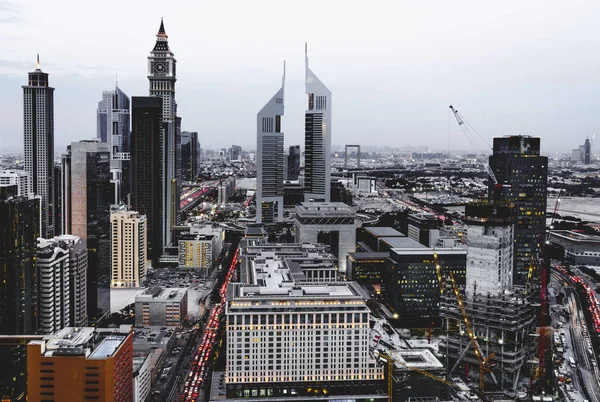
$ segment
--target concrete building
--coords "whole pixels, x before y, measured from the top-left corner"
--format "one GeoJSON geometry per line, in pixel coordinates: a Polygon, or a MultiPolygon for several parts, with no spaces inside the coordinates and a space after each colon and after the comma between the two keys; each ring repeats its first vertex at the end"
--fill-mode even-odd
{"type": "Polygon", "coordinates": [[[24,128],[24,150],[25,168],[30,178],[30,191],[41,197],[41,231],[42,237],[49,238],[54,237],[54,221],[55,217],[54,204],[55,199],[54,188],[54,107],[53,99],[54,89],[49,86],[48,74],[41,71],[38,54],[36,70],[28,74],[28,84],[23,86],[24,128]]]}
{"type": "Polygon", "coordinates": [[[225,234],[223,228],[219,226],[213,226],[206,225],[202,226],[190,226],[189,231],[181,234],[178,241],[179,259],[179,266],[189,268],[199,268],[207,275],[214,262],[221,252],[225,234]]]}
{"type": "Polygon", "coordinates": [[[134,211],[115,211],[111,215],[111,287],[131,287],[136,288],[142,286],[146,277],[147,247],[147,234],[146,217],[134,211]]]}
{"type": "Polygon", "coordinates": [[[182,180],[189,181],[194,181],[199,174],[200,158],[200,144],[198,141],[198,132],[193,132],[181,131],[181,162],[182,180]]]}
{"type": "Polygon", "coordinates": [[[513,252],[514,228],[516,212],[514,204],[493,202],[485,200],[479,200],[466,205],[464,221],[467,225],[467,236],[468,252],[466,273],[466,293],[468,297],[478,294],[483,296],[492,295],[497,296],[506,290],[512,288],[513,271],[513,252]]]}
{"type": "Polygon", "coordinates": [[[91,321],[107,313],[110,308],[110,297],[109,293],[110,279],[110,206],[114,200],[112,192],[110,165],[110,144],[98,142],[97,140],[86,140],[72,143],[67,148],[67,153],[62,156],[63,208],[63,226],[64,232],[81,238],[88,250],[88,273],[87,277],[88,317],[91,321]]]}
{"type": "Polygon", "coordinates": [[[550,238],[550,242],[561,246],[564,250],[564,257],[573,264],[582,265],[587,265],[600,266],[600,236],[588,235],[572,231],[562,230],[555,230],[551,232],[550,238]]]}
{"type": "Polygon", "coordinates": [[[437,240],[439,237],[438,221],[434,214],[426,213],[418,213],[416,214],[409,214],[408,219],[408,237],[422,244],[426,247],[433,247],[437,244],[437,240]]]}
{"type": "Polygon", "coordinates": [[[308,103],[305,115],[305,164],[304,177],[305,201],[329,202],[331,189],[331,126],[332,122],[331,118],[332,96],[331,92],[319,79],[308,66],[308,58],[307,49],[305,49],[305,86],[308,103]]]}
{"type": "Polygon", "coordinates": [[[300,170],[301,162],[301,156],[300,145],[289,146],[289,151],[287,157],[287,167],[285,180],[294,181],[298,180],[300,170]]]}
{"type": "Polygon", "coordinates": [[[314,202],[303,202],[295,207],[296,213],[295,222],[296,238],[296,242],[301,243],[305,242],[310,243],[323,243],[328,245],[331,251],[338,259],[339,273],[346,274],[346,258],[349,252],[355,252],[356,242],[356,229],[355,222],[356,214],[354,210],[346,204],[340,203],[314,202]]]}
{"type": "Polygon", "coordinates": [[[137,295],[135,299],[135,318],[136,326],[180,326],[186,318],[188,309],[187,305],[188,303],[187,288],[169,288],[154,287],[146,289],[144,293],[137,295]]]}
{"type": "Polygon", "coordinates": [[[399,237],[406,238],[406,235],[390,227],[364,227],[357,231],[357,236],[358,246],[362,249],[368,252],[378,252],[380,249],[380,240],[383,238],[388,238],[399,237]]]}
{"type": "Polygon", "coordinates": [[[88,259],[88,252],[81,238],[76,236],[66,234],[54,238],[54,241],[61,245],[61,247],[67,248],[69,252],[69,276],[70,298],[70,320],[68,326],[77,327],[86,326],[88,321],[87,310],[87,281],[88,259]]]}
{"type": "Polygon", "coordinates": [[[40,238],[38,241],[37,258],[38,278],[38,294],[39,302],[38,309],[39,331],[43,334],[51,334],[69,325],[70,319],[70,313],[69,252],[68,248],[53,239],[44,239],[40,238]]]}
{"type": "Polygon", "coordinates": [[[257,147],[256,166],[257,182],[256,205],[256,223],[265,223],[281,222],[283,218],[283,211],[284,207],[283,196],[284,168],[284,135],[281,129],[281,118],[284,113],[285,64],[281,87],[257,115],[257,147]]]}
{"type": "Polygon", "coordinates": [[[151,387],[151,371],[150,366],[152,353],[145,353],[141,356],[133,356],[133,395],[134,397],[133,402],[144,402],[149,398],[151,387]]]}
{"type": "MultiPolygon", "coordinates": [[[[37,239],[40,235],[40,198],[18,196],[18,185],[0,185],[0,220],[2,228],[0,232],[0,288],[0,334],[13,335],[34,334],[37,329],[37,272],[36,261],[37,239]]],[[[26,384],[25,351],[23,346],[0,345],[0,360],[4,365],[0,373],[0,393],[16,399],[26,392],[26,384]]]]}
{"type": "Polygon", "coordinates": [[[271,397],[281,400],[286,397],[299,398],[309,395],[316,400],[328,400],[336,395],[368,395],[373,398],[385,388],[383,370],[369,353],[368,347],[370,310],[366,305],[367,295],[356,282],[305,283],[306,276],[287,267],[282,258],[272,251],[250,260],[249,276],[246,283],[231,283],[227,290],[226,316],[227,322],[227,363],[225,377],[226,398],[271,397]]]}
{"type": "Polygon", "coordinates": [[[130,190],[129,176],[130,151],[129,153],[130,139],[130,98],[117,86],[111,91],[103,91],[101,100],[98,105],[97,114],[97,137],[99,141],[110,144],[110,166],[112,191],[114,195],[113,204],[117,206],[120,202],[127,204],[130,190]]]}
{"type": "Polygon", "coordinates": [[[27,346],[27,401],[40,402],[51,400],[60,401],[78,401],[91,400],[109,402],[129,402],[133,400],[132,359],[132,335],[129,327],[120,330],[110,329],[98,329],[90,327],[66,327],[60,331],[43,339],[29,342],[27,346]]]}
{"type": "Polygon", "coordinates": [[[514,243],[513,284],[518,285],[525,285],[533,257],[534,272],[540,272],[540,261],[538,257],[546,227],[547,189],[547,178],[548,158],[540,155],[540,138],[527,136],[508,136],[494,138],[493,153],[489,158],[489,164],[493,171],[499,184],[505,186],[495,186],[493,180],[489,180],[489,200],[502,200],[514,203],[517,213],[514,231],[514,243]]]}
{"type": "Polygon", "coordinates": [[[17,195],[27,197],[33,194],[30,189],[30,177],[28,172],[21,170],[5,170],[0,172],[0,185],[17,185],[17,195]]]}

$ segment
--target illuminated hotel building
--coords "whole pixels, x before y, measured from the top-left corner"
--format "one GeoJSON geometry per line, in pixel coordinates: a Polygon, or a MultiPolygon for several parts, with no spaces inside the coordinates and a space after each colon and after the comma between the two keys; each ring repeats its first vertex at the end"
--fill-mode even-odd
{"type": "Polygon", "coordinates": [[[237,283],[228,286],[226,311],[227,323],[227,362],[225,378],[227,398],[268,397],[300,397],[310,395],[317,400],[335,395],[344,396],[360,394],[376,398],[378,391],[383,389],[383,370],[369,354],[368,344],[370,311],[366,304],[368,296],[356,282],[333,282],[310,283],[302,267],[286,264],[285,259],[272,250],[256,254],[248,263],[250,274],[246,284],[237,283]]]}
{"type": "Polygon", "coordinates": [[[142,286],[146,276],[147,246],[147,235],[146,217],[134,211],[116,211],[111,214],[111,241],[112,251],[111,256],[112,260],[111,265],[111,287],[132,287],[134,288],[142,286]]]}
{"type": "Polygon", "coordinates": [[[100,329],[89,327],[67,327],[53,335],[49,335],[42,340],[30,341],[27,346],[27,394],[29,402],[54,401],[85,401],[89,400],[111,402],[131,402],[133,395],[133,347],[132,336],[128,327],[125,332],[113,329],[100,329]]]}

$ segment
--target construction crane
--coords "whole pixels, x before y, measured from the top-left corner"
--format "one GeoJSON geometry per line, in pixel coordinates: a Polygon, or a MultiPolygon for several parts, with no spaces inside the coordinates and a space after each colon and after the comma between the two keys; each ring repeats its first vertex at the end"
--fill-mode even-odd
{"type": "MultiPolygon", "coordinates": [[[[461,115],[459,113],[451,104],[449,107],[453,113],[458,123],[474,150],[479,153],[479,156],[485,160],[486,156],[483,152],[477,145],[474,138],[461,115]]],[[[484,162],[485,169],[490,177],[493,181],[495,185],[498,185],[498,181],[493,171],[487,162],[484,162]]]]}
{"type": "Polygon", "coordinates": [[[387,362],[388,376],[388,381],[387,385],[388,389],[388,401],[393,402],[393,367],[396,362],[409,369],[425,376],[438,382],[442,383],[447,386],[455,388],[459,390],[461,389],[458,385],[448,381],[445,379],[427,371],[416,367],[410,366],[404,362],[395,358],[394,360],[391,349],[389,355],[380,351],[378,352],[379,356],[387,362]]]}
{"type": "Polygon", "coordinates": [[[450,277],[452,282],[453,288],[467,331],[469,337],[476,356],[479,362],[479,378],[480,382],[479,389],[481,398],[484,399],[485,381],[485,373],[491,373],[492,369],[492,362],[495,357],[495,353],[490,353],[485,359],[473,331],[465,309],[464,304],[459,289],[452,272],[450,272],[450,277]]]}
{"type": "Polygon", "coordinates": [[[440,289],[440,294],[444,294],[444,290],[443,281],[441,273],[441,267],[439,264],[437,252],[434,251],[434,261],[436,269],[437,276],[438,282],[440,289]]]}

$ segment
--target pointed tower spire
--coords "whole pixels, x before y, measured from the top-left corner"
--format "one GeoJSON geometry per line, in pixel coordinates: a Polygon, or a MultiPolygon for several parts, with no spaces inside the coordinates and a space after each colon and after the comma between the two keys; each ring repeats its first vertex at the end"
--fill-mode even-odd
{"type": "Polygon", "coordinates": [[[36,67],[37,70],[40,70],[40,67],[39,54],[37,54],[37,58],[36,67]]]}
{"type": "Polygon", "coordinates": [[[308,67],[308,59],[307,46],[307,42],[305,42],[305,59],[306,67],[308,67]]]}
{"type": "Polygon", "coordinates": [[[166,34],[163,21],[163,19],[161,16],[161,22],[160,27],[158,33],[158,35],[164,35],[166,34]]]}
{"type": "Polygon", "coordinates": [[[286,74],[286,62],[284,59],[283,64],[283,69],[282,84],[282,88],[285,84],[286,74]]]}

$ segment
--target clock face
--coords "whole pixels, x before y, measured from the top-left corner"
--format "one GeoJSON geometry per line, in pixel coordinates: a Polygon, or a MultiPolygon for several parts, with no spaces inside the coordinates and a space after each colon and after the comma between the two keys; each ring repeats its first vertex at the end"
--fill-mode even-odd
{"type": "Polygon", "coordinates": [[[166,66],[165,62],[161,61],[158,61],[154,63],[154,72],[159,73],[164,73],[166,70],[166,66]]]}

